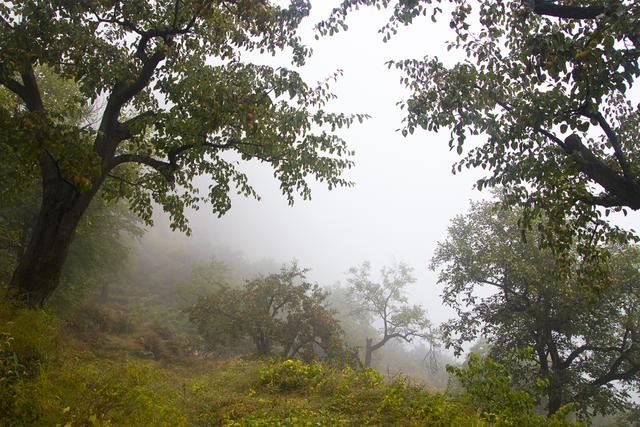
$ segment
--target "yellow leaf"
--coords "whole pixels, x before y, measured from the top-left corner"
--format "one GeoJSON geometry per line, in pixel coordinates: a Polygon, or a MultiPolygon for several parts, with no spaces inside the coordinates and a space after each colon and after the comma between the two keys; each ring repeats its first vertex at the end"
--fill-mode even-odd
{"type": "Polygon", "coordinates": [[[70,411],[70,407],[65,407],[62,412],[64,413],[68,413],[70,411]]]}

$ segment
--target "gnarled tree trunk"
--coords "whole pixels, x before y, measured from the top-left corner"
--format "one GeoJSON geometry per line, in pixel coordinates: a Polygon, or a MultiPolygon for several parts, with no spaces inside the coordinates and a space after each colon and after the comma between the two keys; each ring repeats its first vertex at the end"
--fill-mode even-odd
{"type": "Polygon", "coordinates": [[[364,366],[365,368],[369,368],[371,367],[372,355],[373,351],[372,346],[372,338],[366,338],[365,355],[364,366]]]}
{"type": "Polygon", "coordinates": [[[40,210],[25,251],[19,260],[9,285],[9,293],[29,307],[40,307],[58,286],[61,274],[72,240],[81,217],[85,212],[95,193],[93,189],[81,194],[76,187],[59,176],[56,170],[50,170],[55,165],[49,164],[48,160],[41,159],[41,169],[51,173],[43,173],[42,196],[40,210]]]}
{"type": "Polygon", "coordinates": [[[548,409],[547,416],[550,417],[552,416],[559,410],[563,403],[562,390],[561,386],[550,384],[549,389],[547,394],[548,396],[548,409]]]}

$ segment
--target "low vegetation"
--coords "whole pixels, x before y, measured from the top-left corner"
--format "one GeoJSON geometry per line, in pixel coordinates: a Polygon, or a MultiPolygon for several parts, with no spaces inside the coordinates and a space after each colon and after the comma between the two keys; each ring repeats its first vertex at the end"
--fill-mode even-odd
{"type": "MultiPolygon", "coordinates": [[[[1,424],[8,426],[48,425],[74,426],[79,425],[223,425],[227,426],[396,425],[472,426],[493,425],[571,425],[560,418],[550,420],[535,413],[534,398],[525,392],[510,390],[508,376],[501,365],[475,363],[468,369],[456,369],[451,372],[467,390],[459,393],[434,391],[405,377],[386,379],[377,371],[317,362],[306,363],[291,359],[232,358],[221,360],[208,360],[186,356],[176,359],[145,357],[141,348],[136,352],[125,346],[119,349],[113,347],[114,336],[122,341],[136,340],[132,328],[112,329],[110,322],[104,322],[105,311],[95,313],[107,327],[97,330],[100,339],[91,344],[71,331],[69,323],[43,311],[16,309],[5,304],[0,309],[2,332],[0,343],[0,410],[4,415],[1,424]],[[497,392],[491,400],[481,394],[482,387],[490,387],[497,392]]],[[[86,307],[82,315],[88,316],[86,307]]]]}

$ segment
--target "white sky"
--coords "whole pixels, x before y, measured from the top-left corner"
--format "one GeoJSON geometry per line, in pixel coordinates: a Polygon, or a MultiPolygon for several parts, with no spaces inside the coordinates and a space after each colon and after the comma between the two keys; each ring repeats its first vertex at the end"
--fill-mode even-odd
{"type": "MultiPolygon", "coordinates": [[[[469,199],[489,196],[471,190],[476,174],[467,172],[456,176],[451,175],[451,166],[458,156],[449,152],[447,131],[438,135],[424,132],[405,138],[395,129],[400,128],[403,114],[395,104],[407,94],[398,81],[401,74],[383,65],[388,60],[444,53],[444,42],[448,34],[448,25],[435,25],[425,18],[425,24],[407,27],[385,45],[377,31],[386,21],[386,16],[374,8],[361,10],[348,18],[349,31],[315,41],[312,24],[328,16],[336,1],[315,1],[313,12],[303,33],[314,54],[301,72],[309,83],[323,79],[340,67],[345,74],[332,89],[339,98],[330,104],[330,109],[347,113],[368,113],[372,119],[339,133],[356,152],[355,167],[347,176],[356,183],[354,188],[329,191],[321,185],[314,185],[311,201],[300,201],[289,207],[268,166],[253,165],[248,169],[251,182],[262,197],[261,202],[235,197],[230,212],[218,220],[204,207],[192,219],[193,239],[199,243],[222,244],[238,250],[250,259],[270,258],[278,262],[286,262],[296,257],[302,266],[311,268],[310,279],[329,285],[344,280],[348,268],[369,259],[375,269],[396,261],[403,261],[414,267],[418,282],[411,287],[412,302],[425,305],[433,322],[439,323],[452,315],[441,306],[435,275],[426,268],[437,241],[444,239],[450,218],[466,211],[469,199]]],[[[289,57],[282,56],[283,65],[288,65],[289,57]]]]}

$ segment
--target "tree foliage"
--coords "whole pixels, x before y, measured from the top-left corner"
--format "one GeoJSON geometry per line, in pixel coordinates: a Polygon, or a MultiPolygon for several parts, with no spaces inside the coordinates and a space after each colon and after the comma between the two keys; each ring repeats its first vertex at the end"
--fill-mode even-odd
{"type": "Polygon", "coordinates": [[[435,132],[446,128],[450,133],[449,145],[463,157],[454,167],[454,173],[466,168],[483,168],[488,173],[477,181],[477,188],[501,186],[506,188],[509,202],[526,206],[526,224],[542,210],[552,221],[547,224],[549,239],[564,247],[590,233],[593,221],[605,225],[600,208],[622,211],[640,209],[640,182],[638,178],[640,111],[632,91],[640,74],[640,4],[629,0],[586,1],[582,2],[537,0],[525,1],[405,0],[345,0],[319,28],[323,32],[332,32],[344,25],[346,15],[361,4],[393,7],[391,22],[381,30],[386,41],[403,24],[415,23],[420,15],[430,14],[435,21],[447,9],[453,34],[446,48],[465,58],[452,66],[434,55],[388,63],[402,72],[402,81],[412,94],[401,105],[407,112],[402,133],[406,135],[420,128],[435,132]]]}
{"type": "MultiPolygon", "coordinates": [[[[539,426],[552,426],[556,427],[567,426],[582,426],[587,424],[580,422],[570,423],[566,418],[572,407],[568,404],[563,410],[548,418],[540,415],[536,409],[536,398],[540,393],[545,381],[540,381],[529,390],[517,389],[508,366],[497,362],[488,357],[482,358],[472,352],[465,367],[448,366],[447,371],[463,386],[464,392],[461,397],[469,402],[471,407],[475,408],[482,419],[490,423],[490,425],[505,426],[513,425],[530,427],[539,426]]],[[[526,354],[515,356],[521,359],[526,359],[526,354]]]]}
{"type": "Polygon", "coordinates": [[[241,288],[222,287],[208,295],[202,297],[192,306],[187,309],[190,320],[196,324],[200,333],[212,347],[223,345],[239,339],[248,338],[253,342],[258,355],[271,355],[276,348],[284,358],[302,357],[310,360],[317,355],[330,358],[344,356],[344,346],[342,342],[342,330],[325,303],[327,295],[318,285],[309,283],[305,278],[307,270],[301,269],[293,263],[282,268],[280,272],[250,280],[241,288]]]}
{"type": "Polygon", "coordinates": [[[354,301],[356,311],[366,313],[372,318],[373,322],[381,322],[382,326],[379,329],[380,338],[374,343],[372,337],[367,338],[365,350],[365,366],[370,367],[372,353],[381,348],[389,341],[395,339],[410,342],[415,338],[434,340],[430,331],[430,323],[426,316],[425,310],[420,305],[409,305],[404,289],[409,284],[415,282],[411,268],[405,264],[401,263],[390,267],[384,267],[380,270],[381,282],[374,282],[370,276],[371,265],[365,261],[360,267],[353,267],[349,270],[350,276],[348,280],[350,293],[354,301]]]}
{"type": "Polygon", "coordinates": [[[109,182],[115,184],[105,194],[112,198],[127,198],[133,211],[150,224],[153,201],[170,214],[173,228],[189,231],[184,211],[209,202],[214,213],[222,216],[230,207],[232,193],[258,197],[238,162],[252,160],[268,163],[291,204],[297,194],[309,199],[311,177],[332,187],[350,185],[340,174],[352,165],[347,144],[332,132],[363,117],[325,112],[324,106],[333,96],[328,89],[330,79],[315,86],[308,85],[294,69],[253,64],[243,61],[244,53],[290,53],[294,66],[302,65],[310,53],[295,33],[302,19],[309,14],[310,6],[306,0],[292,0],[285,8],[267,1],[168,0],[148,3],[124,1],[103,2],[58,0],[51,2],[33,0],[4,2],[0,7],[0,85],[19,98],[15,109],[0,109],[0,147],[20,161],[17,173],[35,170],[43,182],[43,198],[34,233],[25,257],[13,276],[12,287],[32,305],[41,304],[55,288],[74,230],[96,193],[109,182]],[[62,77],[76,82],[83,102],[103,103],[95,126],[81,126],[68,120],[69,111],[50,108],[36,70],[37,66],[46,66],[62,77]],[[211,180],[207,191],[202,194],[192,180],[203,174],[211,180]]]}
{"type": "Polygon", "coordinates": [[[475,340],[479,334],[485,336],[492,345],[490,354],[499,360],[519,349],[532,348],[535,363],[519,367],[520,381],[525,382],[538,378],[549,381],[546,389],[548,412],[552,414],[569,401],[579,403],[582,411],[610,412],[626,407],[630,390],[637,389],[640,369],[639,324],[638,299],[640,295],[640,252],[637,246],[617,246],[609,249],[612,254],[606,265],[606,274],[589,274],[581,269],[582,257],[574,251],[564,263],[558,263],[550,250],[539,247],[540,234],[531,231],[522,238],[517,220],[518,214],[500,210],[494,204],[474,204],[468,216],[455,218],[450,226],[448,238],[439,244],[431,264],[432,268],[439,270],[439,283],[444,286],[443,302],[457,311],[458,318],[443,324],[443,340],[459,353],[463,343],[475,340]]]}

